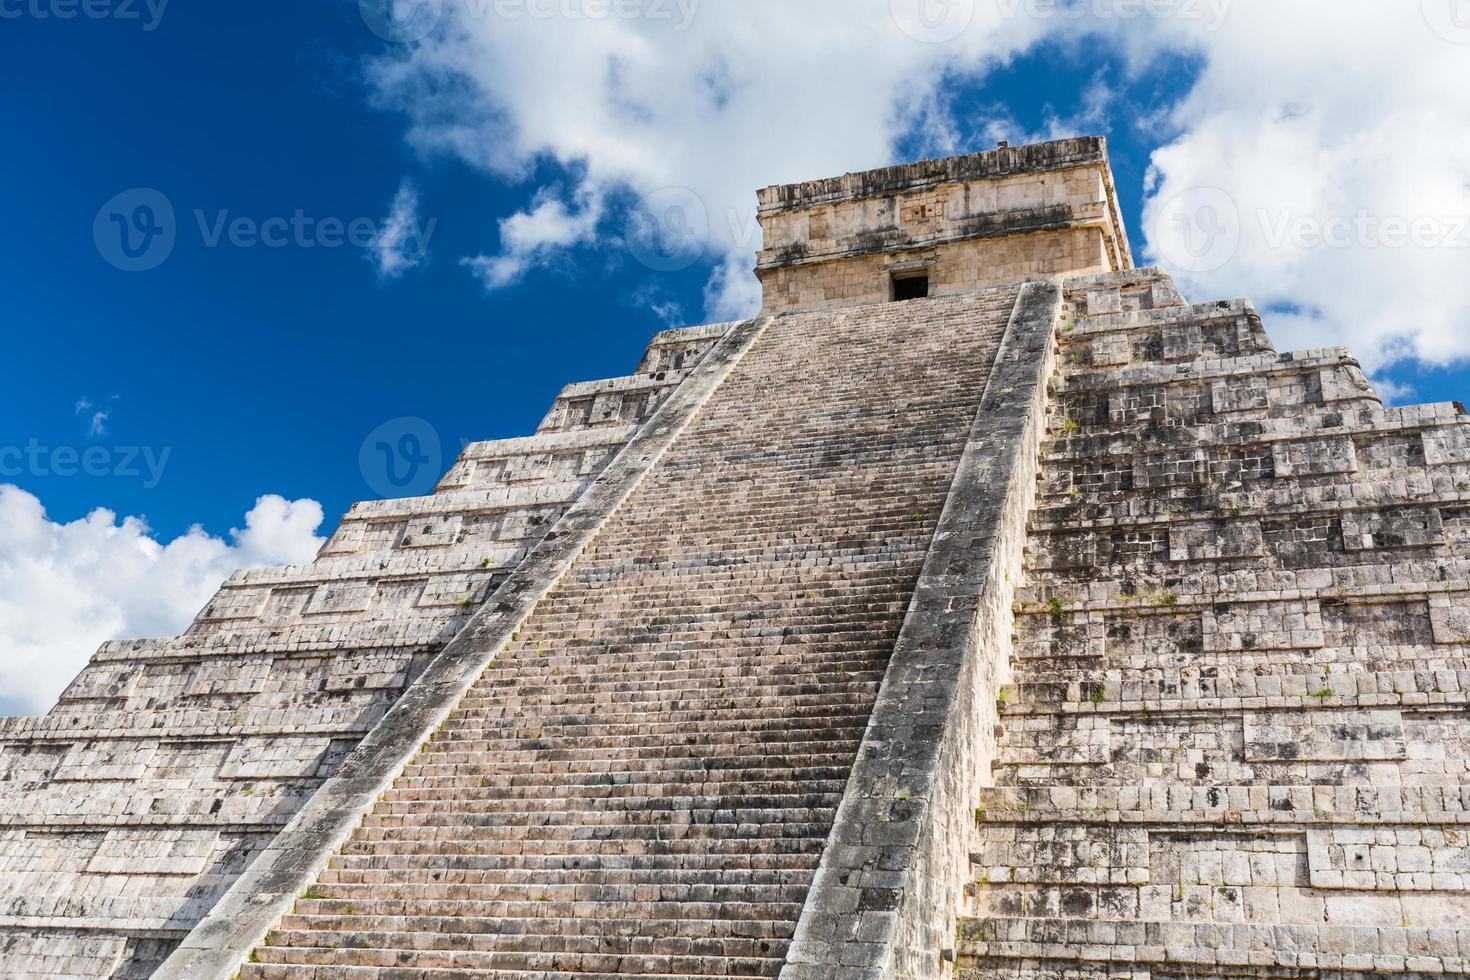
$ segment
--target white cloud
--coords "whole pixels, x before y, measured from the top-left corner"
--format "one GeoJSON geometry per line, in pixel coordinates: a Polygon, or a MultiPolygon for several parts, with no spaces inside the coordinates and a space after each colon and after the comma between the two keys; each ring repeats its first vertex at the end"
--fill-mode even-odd
{"type": "MultiPolygon", "coordinates": [[[[1470,355],[1470,147],[1470,48],[1432,31],[1419,2],[1383,3],[1376,0],[1295,0],[1285,4],[1233,4],[1219,31],[1194,33],[1177,24],[1156,24],[1153,44],[1196,52],[1205,58],[1203,75],[1169,114],[1176,134],[1153,158],[1156,189],[1142,228],[1154,257],[1176,255],[1180,226],[1155,224],[1168,202],[1199,188],[1218,188],[1233,204],[1239,247],[1217,269],[1175,270],[1198,299],[1248,294],[1261,306],[1289,308],[1290,313],[1268,317],[1268,325],[1282,348],[1350,344],[1369,370],[1408,356],[1439,364],[1470,355]]],[[[1423,0],[1424,11],[1459,0],[1423,0]]]]}
{"type": "Polygon", "coordinates": [[[397,191],[381,228],[370,244],[369,254],[381,279],[395,279],[426,262],[428,243],[437,219],[421,226],[419,215],[419,196],[416,186],[405,178],[397,191]]]}
{"type": "Polygon", "coordinates": [[[314,534],[324,517],[320,504],[311,500],[288,501],[278,496],[262,496],[246,515],[245,528],[231,531],[228,542],[196,527],[167,543],[156,541],[143,520],[101,509],[66,525],[49,520],[38,498],[12,485],[0,485],[0,713],[44,713],[103,641],[111,639],[172,636],[184,630],[226,577],[239,567],[310,563],[323,540],[314,534]]]}
{"type": "Polygon", "coordinates": [[[372,70],[380,102],[409,115],[409,139],[420,151],[454,154],[504,179],[525,180],[543,160],[559,164],[558,181],[572,180],[571,189],[542,187],[527,209],[502,223],[500,248],[465,261],[489,288],[513,283],[564,246],[592,241],[614,195],[645,196],[676,188],[698,203],[708,223],[710,254],[726,268],[710,289],[711,316],[750,312],[759,295],[750,272],[760,238],[754,219],[755,189],[770,183],[811,178],[888,163],[895,140],[923,120],[948,66],[976,67],[1008,58],[1046,29],[984,3],[970,29],[951,45],[929,43],[904,35],[888,2],[745,0],[680,7],[672,3],[631,5],[649,16],[623,18],[496,16],[497,5],[479,0],[450,0],[440,32],[372,70]]]}
{"type": "Polygon", "coordinates": [[[1185,229],[1171,222],[1170,201],[1203,187],[1221,190],[1238,215],[1239,246],[1224,264],[1170,268],[1197,299],[1250,294],[1261,306],[1288,310],[1270,320],[1282,346],[1354,345],[1370,370],[1407,355],[1438,363],[1470,355],[1470,230],[1458,224],[1470,215],[1470,45],[1447,16],[1456,0],[1294,0],[1290,3],[1172,0],[1146,4],[1113,0],[954,0],[745,0],[697,5],[684,32],[675,18],[503,17],[488,0],[449,0],[441,31],[373,69],[379,101],[408,115],[408,138],[421,151],[453,154],[506,180],[528,181],[551,172],[526,210],[502,223],[500,247],[465,262],[490,287],[512,284],[568,245],[631,239],[599,227],[623,195],[688,194],[704,211],[715,272],[705,296],[710,319],[751,313],[760,297],[749,268],[760,238],[753,217],[754,189],[772,183],[831,175],[893,162],[899,140],[939,152],[969,150],[961,131],[1017,141],[1129,126],[1167,144],[1154,156],[1141,259],[1175,255],[1185,229]],[[1001,105],[977,118],[951,106],[953,78],[974,78],[1045,40],[1047,57],[1079,61],[1118,51],[1135,71],[1184,55],[1201,73],[1174,93],[1148,92],[1141,107],[1099,75],[1070,107],[1044,117],[1039,129],[1022,128],[1001,105]],[[1376,239],[1316,247],[1303,233],[1361,213],[1376,239]],[[1381,239],[1400,220],[1439,243],[1391,247],[1381,239]]]}
{"type": "Polygon", "coordinates": [[[88,435],[99,436],[107,434],[107,423],[111,415],[111,408],[98,408],[88,397],[83,397],[76,403],[75,414],[86,418],[88,435]]]}
{"type": "Polygon", "coordinates": [[[517,281],[534,266],[545,261],[558,249],[590,241],[594,236],[603,208],[601,195],[587,190],[570,208],[549,189],[539,192],[531,209],[508,217],[500,222],[501,253],[494,256],[480,255],[463,259],[462,264],[470,269],[488,290],[502,288],[517,281]]]}

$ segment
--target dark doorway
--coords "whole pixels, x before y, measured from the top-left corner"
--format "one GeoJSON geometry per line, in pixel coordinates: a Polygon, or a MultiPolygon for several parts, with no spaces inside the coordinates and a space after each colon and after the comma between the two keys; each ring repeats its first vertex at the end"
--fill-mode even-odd
{"type": "Polygon", "coordinates": [[[927,274],[893,278],[892,298],[894,302],[925,298],[929,297],[929,278],[927,274]]]}

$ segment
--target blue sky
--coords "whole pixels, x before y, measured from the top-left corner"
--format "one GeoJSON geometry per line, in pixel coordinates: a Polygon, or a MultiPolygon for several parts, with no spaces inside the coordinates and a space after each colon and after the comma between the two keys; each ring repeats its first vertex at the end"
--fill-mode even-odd
{"type": "MultiPolygon", "coordinates": [[[[234,526],[261,492],[320,500],[330,518],[373,492],[357,467],[360,442],[379,423],[405,415],[430,420],[446,445],[531,432],[562,384],[631,371],[647,339],[666,324],[637,296],[650,291],[684,311],[678,322],[703,322],[703,288],[717,255],[678,272],[653,272],[615,248],[579,247],[516,287],[487,293],[455,260],[494,243],[496,221],[522,207],[538,182],[557,179],[552,162],[525,181],[488,175],[452,158],[423,159],[405,142],[402,114],[374,106],[362,63],[389,47],[365,28],[355,4],[265,2],[247,14],[229,5],[171,3],[152,32],[143,20],[23,20],[4,24],[0,38],[12,76],[27,80],[0,93],[14,151],[0,161],[9,203],[8,255],[0,274],[12,324],[9,345],[18,370],[0,394],[8,444],[118,448],[118,466],[138,476],[56,476],[54,464],[6,478],[41,498],[53,520],[71,521],[100,506],[145,517],[160,537],[171,538],[197,522],[217,535],[234,526]],[[435,219],[427,267],[383,283],[360,247],[207,247],[207,235],[224,215],[263,221],[274,216],[382,220],[405,173],[417,183],[423,215],[435,219]],[[104,201],[133,188],[157,188],[175,207],[179,241],[163,265],[144,273],[119,272],[97,254],[92,221],[104,201]],[[82,399],[109,413],[103,434],[90,431],[94,411],[75,411],[82,399]],[[150,451],[129,468],[121,458],[134,446],[150,451]]],[[[1077,112],[1089,84],[1121,74],[1115,59],[1072,61],[1047,48],[1019,60],[984,81],[954,80],[955,114],[989,120],[999,110],[1030,131],[1077,112]]],[[[1128,216],[1136,224],[1151,140],[1127,127],[1112,133],[1114,163],[1128,216]]],[[[1175,61],[1167,79],[1153,73],[1127,86],[1145,112],[1157,107],[1165,85],[1187,81],[1191,66],[1175,61]]],[[[978,125],[955,150],[981,149],[996,142],[978,125]]],[[[913,136],[894,148],[894,160],[933,149],[913,136]]]]}
{"type": "MultiPolygon", "coordinates": [[[[0,393],[0,483],[19,488],[1,499],[0,612],[23,607],[64,619],[77,594],[96,595],[65,655],[109,636],[178,630],[234,564],[304,560],[350,502],[376,495],[358,462],[364,437],[390,419],[423,417],[443,441],[445,467],[463,441],[530,433],[564,383],[628,373],[656,330],[749,311],[754,193],[759,186],[1042,137],[1105,133],[1138,260],[1170,257],[1170,207],[1203,189],[1225,194],[1243,233],[1220,266],[1174,270],[1194,300],[1252,295],[1282,347],[1352,343],[1389,394],[1418,401],[1463,397],[1470,344],[1470,235],[1454,237],[1470,206],[1470,24],[1459,0],[1302,0],[1289,6],[1246,0],[1163,0],[1164,16],[1131,16],[1127,0],[948,0],[811,0],[631,0],[633,15],[598,19],[577,0],[362,0],[431,5],[434,30],[397,44],[368,29],[358,0],[229,4],[93,0],[102,16],[60,17],[71,0],[0,0],[0,55],[11,81],[0,93],[10,150],[0,160],[6,219],[0,266],[10,370],[0,393]],[[136,194],[105,210],[117,194],[154,191],[174,210],[172,253],[151,271],[124,272],[108,261],[111,213],[135,217],[136,194]],[[629,213],[672,196],[700,211],[711,229],[696,261],[670,272],[650,268],[629,213]],[[1357,216],[1430,220],[1439,237],[1424,248],[1272,238],[1273,226],[1298,230],[1357,216]],[[432,227],[425,259],[385,268],[396,248],[325,247],[322,221],[385,229],[394,205],[415,226],[432,227]],[[209,237],[223,220],[259,224],[300,215],[313,229],[279,248],[209,237]],[[147,561],[124,574],[102,559],[143,549],[147,561]],[[107,593],[118,576],[138,578],[136,594],[107,593]],[[544,18],[514,4],[552,3],[544,18]],[[101,507],[115,515],[72,526],[101,507]],[[284,498],[252,513],[263,495],[284,498]]],[[[5,661],[48,653],[45,642],[0,632],[0,682],[5,661]]]]}

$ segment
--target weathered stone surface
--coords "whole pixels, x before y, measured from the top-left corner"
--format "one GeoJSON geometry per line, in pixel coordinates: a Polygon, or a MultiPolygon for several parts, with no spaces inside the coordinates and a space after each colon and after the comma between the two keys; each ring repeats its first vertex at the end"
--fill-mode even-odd
{"type": "Polygon", "coordinates": [[[668,391],[680,384],[730,325],[669,331],[654,338],[636,376],[603,384],[620,397],[614,421],[591,419],[589,395],[598,385],[572,386],[562,393],[538,436],[469,445],[431,498],[356,504],[310,566],[237,572],[181,638],[108,643],[44,718],[0,718],[0,974],[9,976],[146,977],[242,875],[498,585],[518,566],[637,432],[668,391]]]}
{"type": "Polygon", "coordinates": [[[1470,422],[1458,404],[1384,408],[1347,350],[1277,353],[1248,300],[1189,305],[1162,270],[1132,269],[1102,141],[1083,138],[762,190],[764,318],[659,333],[632,376],[567,386],[533,436],[469,445],[428,498],[356,504],[310,566],[236,573],[182,637],[107,643],[45,718],[0,719],[0,975],[131,980],[483,980],[780,975],[788,980],[1146,980],[1470,976],[1470,422]],[[889,304],[895,277],[928,276],[931,297],[889,304]]]}
{"type": "Polygon", "coordinates": [[[1345,350],[1275,354],[1247,306],[1233,325],[1226,306],[1154,308],[1162,272],[1143,270],[1066,282],[1071,321],[1061,332],[1062,357],[1028,549],[1033,558],[1018,602],[1015,682],[1005,689],[995,785],[980,794],[971,909],[961,920],[960,975],[969,978],[1470,976],[1470,899],[1466,898],[1467,793],[1466,655],[1470,637],[1466,542],[1458,523],[1470,497],[1470,471],[1456,450],[1470,426],[1458,406],[1382,407],[1345,350]],[[1102,725],[1112,735],[1097,753],[1081,751],[1102,725]]]}

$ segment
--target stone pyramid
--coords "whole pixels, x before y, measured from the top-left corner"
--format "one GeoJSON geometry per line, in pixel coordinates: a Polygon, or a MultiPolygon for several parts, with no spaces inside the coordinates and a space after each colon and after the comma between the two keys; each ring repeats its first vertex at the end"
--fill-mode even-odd
{"type": "Polygon", "coordinates": [[[0,719],[0,976],[190,980],[495,980],[705,977],[1127,979],[1470,977],[1470,720],[1470,424],[1458,404],[1386,409],[1345,349],[1277,354],[1248,301],[1188,305],[1162,270],[1133,268],[1102,140],[1076,138],[763,190],[765,308],[757,319],[660,333],[631,377],[566,387],[534,437],[470,445],[430,497],[355,505],[311,566],[236,574],[180,638],[107,643],[45,718],[0,719]]]}

